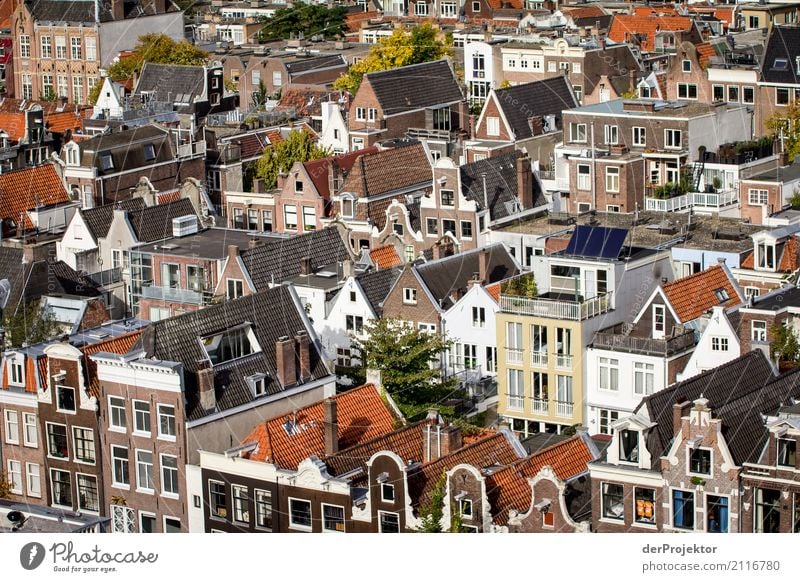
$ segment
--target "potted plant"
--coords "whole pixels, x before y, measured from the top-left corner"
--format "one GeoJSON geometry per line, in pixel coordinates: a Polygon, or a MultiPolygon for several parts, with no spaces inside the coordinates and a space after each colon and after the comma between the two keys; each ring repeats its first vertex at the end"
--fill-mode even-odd
{"type": "Polygon", "coordinates": [[[715,191],[719,191],[722,187],[722,183],[719,177],[715,176],[712,181],[713,185],[715,191]]]}

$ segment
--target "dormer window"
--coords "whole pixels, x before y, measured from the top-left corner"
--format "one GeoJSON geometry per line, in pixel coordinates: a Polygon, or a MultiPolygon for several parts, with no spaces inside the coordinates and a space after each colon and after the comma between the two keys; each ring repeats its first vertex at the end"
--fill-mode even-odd
{"type": "Polygon", "coordinates": [[[156,157],[154,144],[149,143],[144,145],[143,149],[145,161],[150,161],[155,160],[156,157]]]}
{"type": "Polygon", "coordinates": [[[620,462],[638,464],[639,460],[639,440],[640,432],[626,429],[619,432],[619,458],[620,462]]]}
{"type": "Polygon", "coordinates": [[[728,292],[725,288],[718,288],[720,289],[715,289],[714,293],[719,303],[724,303],[730,299],[728,292]]]}
{"type": "Polygon", "coordinates": [[[711,463],[712,459],[712,453],[710,449],[700,448],[695,448],[691,450],[689,458],[689,473],[699,475],[710,476],[712,467],[711,463]]]}
{"type": "Polygon", "coordinates": [[[100,163],[102,171],[106,171],[114,169],[113,157],[110,152],[105,152],[100,154],[100,163]]]}
{"type": "Polygon", "coordinates": [[[261,349],[257,341],[252,329],[249,324],[232,328],[221,333],[201,338],[201,342],[209,358],[214,365],[246,356],[261,351],[261,349]]]}
{"type": "Polygon", "coordinates": [[[266,376],[263,374],[255,374],[247,378],[247,382],[250,387],[254,397],[259,397],[267,394],[266,385],[266,376]]]}
{"type": "Polygon", "coordinates": [[[666,309],[664,305],[652,305],[652,315],[653,337],[655,339],[659,339],[664,338],[666,326],[666,309]]]}
{"type": "Polygon", "coordinates": [[[24,356],[14,354],[16,355],[10,355],[7,360],[10,368],[9,380],[9,384],[16,386],[24,386],[25,377],[24,376],[24,356]]]}
{"type": "Polygon", "coordinates": [[[775,270],[776,265],[775,254],[775,247],[774,242],[764,241],[755,243],[755,256],[757,268],[762,269],[775,270]]]}
{"type": "Polygon", "coordinates": [[[79,152],[77,146],[66,146],[67,161],[67,165],[71,166],[75,166],[79,165],[79,152]]]}
{"type": "Polygon", "coordinates": [[[784,438],[777,438],[777,465],[781,467],[796,468],[796,440],[784,438]]]}

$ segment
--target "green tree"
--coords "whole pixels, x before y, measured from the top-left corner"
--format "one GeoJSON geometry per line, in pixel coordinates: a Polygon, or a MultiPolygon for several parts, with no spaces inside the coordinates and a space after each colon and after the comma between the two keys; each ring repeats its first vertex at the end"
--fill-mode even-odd
{"type": "Polygon", "coordinates": [[[6,315],[4,323],[6,331],[6,341],[9,346],[15,348],[20,347],[24,344],[31,345],[50,339],[58,335],[61,330],[60,326],[49,309],[44,310],[40,309],[40,301],[30,301],[24,308],[21,304],[15,313],[6,315]]]}
{"type": "Polygon", "coordinates": [[[424,416],[430,406],[439,406],[441,414],[452,415],[452,409],[439,404],[455,395],[456,380],[452,378],[443,380],[439,366],[440,358],[452,343],[438,334],[426,332],[399,320],[389,318],[375,320],[364,326],[365,336],[369,339],[353,338],[353,345],[357,358],[365,368],[381,370],[382,383],[406,417],[412,420],[424,416]]]}
{"type": "Polygon", "coordinates": [[[238,93],[238,83],[232,80],[232,79],[229,79],[225,80],[224,85],[225,90],[229,93],[238,93]]]}
{"type": "Polygon", "coordinates": [[[537,294],[537,287],[535,279],[532,273],[527,273],[504,282],[501,286],[501,294],[530,298],[535,298],[537,294]]]}
{"type": "Polygon", "coordinates": [[[772,342],[772,354],[777,357],[781,367],[796,367],[800,362],[800,345],[796,334],[792,328],[779,324],[775,324],[772,328],[773,341],[772,342]]]}
{"type": "Polygon", "coordinates": [[[99,97],[103,86],[104,78],[103,78],[92,88],[88,94],[87,98],[87,102],[92,106],[96,105],[97,101],[99,97]]]}
{"type": "Polygon", "coordinates": [[[259,86],[257,90],[253,92],[251,97],[252,101],[252,105],[257,108],[262,107],[268,99],[269,95],[266,86],[263,81],[259,81],[259,86]]]}
{"type": "Polygon", "coordinates": [[[7,499],[10,494],[12,485],[10,481],[5,472],[0,471],[0,499],[7,499]]]}
{"type": "Polygon", "coordinates": [[[768,119],[767,126],[774,134],[779,136],[779,142],[782,141],[784,150],[788,155],[789,162],[792,163],[796,157],[800,156],[800,103],[796,100],[784,110],[774,113],[772,117],[768,119]]]}
{"type": "Polygon", "coordinates": [[[176,41],[164,34],[152,33],[140,36],[131,54],[123,57],[111,65],[108,69],[109,76],[116,81],[120,81],[128,79],[140,72],[145,62],[164,64],[189,65],[203,65],[208,61],[209,53],[198,48],[186,40],[176,41]]]}
{"type": "Polygon", "coordinates": [[[337,79],[334,83],[334,88],[355,94],[365,74],[439,59],[449,54],[449,50],[444,41],[440,39],[439,32],[429,23],[424,23],[412,28],[410,32],[402,29],[397,29],[388,37],[381,39],[378,44],[372,47],[368,55],[360,61],[350,66],[349,71],[337,79]]]}
{"type": "Polygon", "coordinates": [[[443,532],[444,511],[443,506],[446,494],[445,491],[446,475],[443,473],[433,490],[430,498],[428,502],[420,508],[421,525],[418,531],[425,533],[439,533],[443,532]]]}
{"type": "Polygon", "coordinates": [[[795,190],[792,195],[788,200],[789,205],[794,208],[800,207],[800,190],[795,190]]]}
{"type": "Polygon", "coordinates": [[[347,8],[343,6],[338,6],[330,8],[322,4],[311,4],[299,3],[290,7],[278,9],[273,16],[264,20],[264,26],[259,33],[259,38],[261,42],[287,39],[302,32],[306,38],[316,35],[321,34],[329,38],[343,35],[346,30],[345,20],[347,15],[347,8]]]}
{"type": "Polygon", "coordinates": [[[278,174],[289,170],[295,162],[303,162],[329,156],[331,152],[315,143],[310,133],[306,131],[296,130],[289,133],[285,140],[266,148],[255,166],[255,176],[263,179],[267,189],[276,188],[278,174]]]}

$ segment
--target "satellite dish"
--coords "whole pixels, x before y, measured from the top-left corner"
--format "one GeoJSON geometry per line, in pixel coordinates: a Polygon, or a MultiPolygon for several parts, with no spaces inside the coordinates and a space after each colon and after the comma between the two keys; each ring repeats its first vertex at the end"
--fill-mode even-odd
{"type": "Polygon", "coordinates": [[[8,279],[2,279],[0,282],[0,309],[5,309],[11,292],[11,285],[8,279]]]}

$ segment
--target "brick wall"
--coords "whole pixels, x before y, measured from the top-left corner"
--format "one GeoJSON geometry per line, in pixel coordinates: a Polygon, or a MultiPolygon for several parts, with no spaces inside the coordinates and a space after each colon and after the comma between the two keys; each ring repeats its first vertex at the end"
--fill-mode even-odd
{"type": "Polygon", "coordinates": [[[415,325],[421,322],[436,324],[438,330],[439,315],[436,309],[430,302],[422,286],[410,269],[406,267],[384,302],[383,307],[383,318],[394,318],[411,322],[415,325]],[[416,304],[404,303],[404,288],[411,288],[416,289],[416,304]]]}

